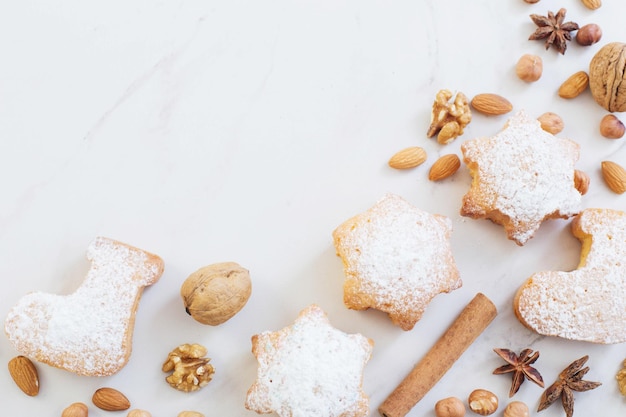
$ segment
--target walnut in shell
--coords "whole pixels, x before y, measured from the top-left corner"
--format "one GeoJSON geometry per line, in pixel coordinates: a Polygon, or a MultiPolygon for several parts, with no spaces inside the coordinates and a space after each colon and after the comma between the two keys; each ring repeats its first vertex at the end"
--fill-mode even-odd
{"type": "Polygon", "coordinates": [[[243,308],[251,294],[251,283],[249,271],[234,262],[224,262],[206,266],[191,274],[184,282],[181,287],[181,294],[187,313],[200,323],[216,326],[223,323],[231,318],[243,308]]]}
{"type": "Polygon", "coordinates": [[[590,63],[589,70],[589,84],[592,95],[596,102],[610,112],[621,112],[626,111],[626,43],[617,42],[613,42],[604,46],[595,54],[590,63]]]}

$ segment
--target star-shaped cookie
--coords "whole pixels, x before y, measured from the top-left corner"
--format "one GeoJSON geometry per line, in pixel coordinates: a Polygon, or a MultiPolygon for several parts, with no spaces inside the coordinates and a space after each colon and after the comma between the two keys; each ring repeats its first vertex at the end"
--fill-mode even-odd
{"type": "Polygon", "coordinates": [[[319,306],[314,304],[301,311],[293,324],[276,332],[266,331],[252,337],[252,351],[258,362],[257,379],[248,391],[245,403],[245,407],[258,413],[275,413],[282,417],[365,417],[369,411],[369,400],[362,390],[363,368],[370,358],[373,347],[373,341],[359,334],[347,334],[335,328],[330,324],[326,314],[319,306]]]}
{"type": "Polygon", "coordinates": [[[626,342],[626,212],[608,209],[585,209],[572,221],[572,232],[582,243],[581,258],[578,268],[570,272],[554,271],[546,271],[533,274],[519,289],[514,300],[515,313],[522,323],[539,334],[605,344],[626,342]]]}
{"type": "Polygon", "coordinates": [[[520,111],[508,121],[503,130],[492,137],[479,138],[466,141],[461,148],[463,156],[473,178],[469,192],[464,196],[461,211],[461,215],[473,218],[485,218],[504,226],[509,238],[521,246],[531,238],[544,220],[552,218],[568,218],[580,212],[581,195],[575,187],[574,179],[575,171],[574,165],[579,158],[579,145],[571,140],[556,137],[542,129],[538,121],[529,117],[524,111],[520,111]]]}
{"type": "Polygon", "coordinates": [[[359,310],[373,308],[388,313],[393,323],[405,330],[411,330],[422,315],[427,306],[436,295],[459,288],[462,284],[449,242],[452,230],[452,221],[445,216],[430,214],[415,207],[401,197],[393,194],[387,194],[368,210],[349,219],[334,230],[333,237],[337,255],[343,259],[345,277],[344,286],[344,303],[349,308],[359,310]]]}

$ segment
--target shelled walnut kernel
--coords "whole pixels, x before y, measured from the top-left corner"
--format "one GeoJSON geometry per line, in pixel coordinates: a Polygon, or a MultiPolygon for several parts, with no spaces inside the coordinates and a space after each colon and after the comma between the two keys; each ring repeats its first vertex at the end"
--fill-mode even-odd
{"type": "Polygon", "coordinates": [[[471,122],[471,111],[467,97],[462,92],[457,92],[456,97],[450,90],[442,89],[436,95],[435,100],[432,105],[430,126],[427,132],[427,137],[433,137],[437,134],[437,141],[441,144],[447,144],[463,133],[465,126],[471,122]]]}
{"type": "Polygon", "coordinates": [[[214,371],[213,366],[209,364],[210,358],[205,358],[207,351],[204,346],[197,344],[184,344],[175,348],[169,355],[162,367],[163,372],[174,372],[165,379],[172,387],[185,392],[196,391],[208,384],[212,378],[214,371]]]}

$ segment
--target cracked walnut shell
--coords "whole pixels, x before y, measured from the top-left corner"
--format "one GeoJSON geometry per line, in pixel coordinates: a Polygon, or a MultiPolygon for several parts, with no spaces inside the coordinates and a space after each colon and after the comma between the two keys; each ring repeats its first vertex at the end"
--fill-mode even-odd
{"type": "Polygon", "coordinates": [[[181,294],[187,313],[200,323],[215,326],[225,322],[231,318],[242,309],[247,302],[251,294],[251,283],[249,271],[234,262],[225,262],[209,265],[201,268],[189,276],[181,286],[181,294]]]}
{"type": "Polygon", "coordinates": [[[604,46],[595,54],[590,63],[589,68],[589,86],[593,97],[595,101],[609,112],[621,112],[626,111],[626,43],[617,42],[613,42],[604,46]]]}
{"type": "Polygon", "coordinates": [[[209,364],[210,358],[206,358],[207,350],[204,346],[197,344],[184,344],[175,348],[168,356],[162,367],[163,372],[172,372],[169,376],[164,379],[174,388],[186,392],[196,391],[205,386],[209,383],[214,373],[214,367],[209,364]]]}
{"type": "Polygon", "coordinates": [[[442,89],[436,95],[435,101],[432,106],[430,127],[427,132],[427,137],[433,137],[437,134],[437,141],[441,144],[447,144],[462,134],[465,127],[471,120],[471,111],[467,97],[463,93],[459,92],[455,96],[450,90],[442,89]]]}

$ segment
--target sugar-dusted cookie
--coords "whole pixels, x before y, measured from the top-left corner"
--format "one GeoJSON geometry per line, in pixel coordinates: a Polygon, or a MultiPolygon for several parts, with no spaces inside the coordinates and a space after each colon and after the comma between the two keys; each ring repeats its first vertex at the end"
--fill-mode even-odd
{"type": "Polygon", "coordinates": [[[387,194],[368,210],[349,219],[334,230],[333,237],[337,254],[343,261],[345,274],[344,289],[344,302],[347,307],[358,310],[372,308],[387,312],[393,323],[405,330],[411,330],[420,318],[433,297],[443,292],[449,292],[460,287],[462,284],[449,242],[453,225],[448,217],[428,213],[415,207],[401,197],[393,194],[387,194]]]}
{"type": "Polygon", "coordinates": [[[161,276],[164,268],[163,261],[158,256],[114,240],[98,237],[90,244],[87,251],[87,257],[91,262],[91,266],[82,284],[70,295],[58,295],[36,292],[24,295],[10,311],[5,321],[5,332],[16,349],[22,354],[42,362],[80,375],[97,376],[107,376],[119,371],[127,362],[130,355],[136,310],[144,287],[155,283],[161,276]]]}
{"type": "Polygon", "coordinates": [[[501,131],[494,136],[469,140],[463,143],[461,148],[463,156],[473,178],[470,190],[463,198],[461,214],[475,219],[485,218],[504,226],[509,239],[523,246],[534,234],[544,220],[552,218],[568,218],[580,212],[581,195],[575,187],[574,179],[575,171],[574,165],[579,158],[579,145],[571,140],[558,138],[542,129],[539,121],[530,118],[524,111],[520,111],[509,120],[501,131]]]}
{"type": "Polygon", "coordinates": [[[578,268],[572,272],[551,271],[535,273],[520,287],[514,299],[514,309],[517,316],[523,324],[540,334],[576,340],[607,344],[626,342],[626,212],[607,209],[584,209],[572,222],[572,232],[582,243],[581,258],[578,268]]]}
{"type": "Polygon", "coordinates": [[[258,371],[256,380],[248,391],[245,403],[245,407],[258,413],[275,413],[282,417],[298,416],[303,417],[357,417],[369,415],[369,400],[362,390],[363,368],[370,358],[373,345],[373,341],[359,334],[347,334],[333,327],[322,309],[316,305],[311,305],[300,312],[294,323],[276,332],[266,331],[252,337],[252,352],[258,361],[258,371]]]}

